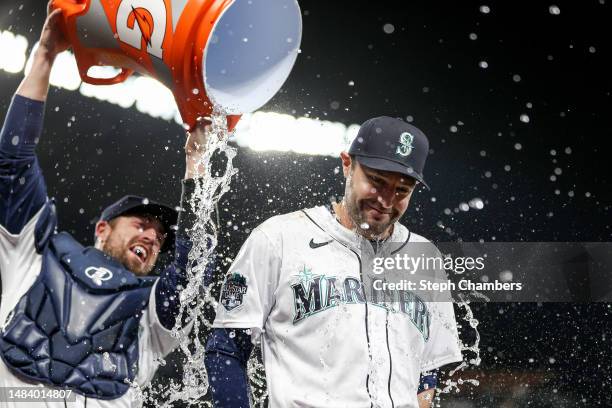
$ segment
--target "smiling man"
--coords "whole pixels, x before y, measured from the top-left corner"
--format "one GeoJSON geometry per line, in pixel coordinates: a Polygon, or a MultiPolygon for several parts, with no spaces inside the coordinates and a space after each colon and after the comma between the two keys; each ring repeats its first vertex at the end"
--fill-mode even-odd
{"type": "Polygon", "coordinates": [[[66,232],[56,233],[57,221],[55,204],[47,195],[47,188],[35,151],[42,132],[44,111],[52,66],[57,55],[69,47],[60,30],[61,9],[49,13],[43,28],[39,45],[32,57],[32,67],[20,85],[7,113],[0,137],[0,272],[2,287],[0,310],[0,407],[19,407],[23,401],[10,395],[28,395],[28,387],[44,386],[50,389],[48,394],[36,393],[37,397],[27,401],[27,407],[134,407],[140,405],[137,386],[144,386],[151,381],[163,357],[179,344],[172,332],[179,307],[179,289],[186,284],[186,266],[191,243],[186,232],[194,217],[187,204],[194,189],[194,176],[203,174],[200,163],[208,131],[202,126],[189,135],[186,145],[186,169],[180,215],[174,209],[139,196],[127,195],[104,209],[95,228],[95,247],[84,247],[66,232]],[[157,276],[150,276],[163,251],[174,251],[174,260],[157,276]],[[60,394],[58,389],[70,391],[60,394]]]}
{"type": "Polygon", "coordinates": [[[411,243],[430,242],[397,222],[407,210],[412,195],[418,185],[424,184],[423,171],[429,148],[428,139],[419,129],[398,119],[379,117],[365,121],[348,151],[340,154],[346,183],[343,201],[328,206],[321,206],[271,218],[255,229],[240,250],[224,282],[212,336],[208,340],[206,362],[216,407],[249,407],[246,368],[253,342],[262,340],[270,407],[429,407],[433,401],[437,367],[462,360],[452,302],[425,302],[415,295],[398,308],[390,302],[382,303],[373,298],[366,284],[373,273],[369,263],[375,257],[386,258],[406,254],[411,243]]]}

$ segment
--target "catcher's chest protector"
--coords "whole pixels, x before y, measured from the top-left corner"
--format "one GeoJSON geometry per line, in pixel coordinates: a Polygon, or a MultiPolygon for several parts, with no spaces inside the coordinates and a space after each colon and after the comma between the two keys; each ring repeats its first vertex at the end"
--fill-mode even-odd
{"type": "Polygon", "coordinates": [[[139,323],[143,310],[147,305],[154,278],[138,278],[115,261],[94,248],[84,248],[68,234],[62,232],[52,237],[42,252],[42,268],[37,280],[9,315],[4,325],[0,338],[0,356],[15,375],[56,387],[67,387],[84,396],[102,399],[115,399],[126,393],[137,373],[139,353],[138,349],[139,323]]]}

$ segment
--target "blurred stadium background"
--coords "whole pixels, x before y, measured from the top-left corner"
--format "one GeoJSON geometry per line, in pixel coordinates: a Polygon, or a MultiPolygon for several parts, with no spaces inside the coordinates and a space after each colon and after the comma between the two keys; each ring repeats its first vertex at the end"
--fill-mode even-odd
{"type": "MultiPolygon", "coordinates": [[[[431,140],[431,156],[425,173],[433,189],[416,194],[403,221],[413,230],[435,241],[611,241],[611,175],[607,139],[611,138],[610,19],[610,0],[569,1],[465,2],[322,2],[300,0],[304,21],[304,37],[298,62],[282,91],[259,112],[244,118],[232,142],[240,148],[234,164],[240,171],[219,208],[221,229],[220,274],[253,227],[272,215],[321,204],[341,196],[343,186],[337,155],[354,134],[357,125],[370,117],[383,114],[405,118],[423,129],[431,140]]],[[[101,207],[127,193],[137,193],[170,203],[178,203],[183,167],[183,134],[170,93],[142,76],[115,88],[92,87],[81,83],[69,54],[58,61],[47,106],[45,133],[38,150],[51,195],[57,198],[61,227],[89,243],[101,207]]],[[[480,380],[480,386],[464,384],[459,391],[440,397],[444,407],[545,407],[612,406],[611,387],[612,343],[612,309],[608,303],[473,304],[479,326],[482,363],[459,373],[458,378],[480,380]]],[[[21,1],[0,4],[0,107],[2,118],[27,65],[27,55],[37,39],[45,11],[45,1],[21,1]]],[[[158,382],[180,373],[177,357],[159,371],[158,382]]],[[[463,341],[473,341],[473,333],[463,326],[463,341]]]]}

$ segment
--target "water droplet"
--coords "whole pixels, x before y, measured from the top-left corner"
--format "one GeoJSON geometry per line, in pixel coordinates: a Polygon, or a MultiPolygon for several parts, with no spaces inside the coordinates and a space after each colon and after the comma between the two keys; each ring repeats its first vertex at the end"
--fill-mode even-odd
{"type": "Polygon", "coordinates": [[[501,281],[506,282],[512,281],[513,277],[513,273],[509,270],[504,270],[506,271],[502,271],[499,276],[501,281]]]}
{"type": "Polygon", "coordinates": [[[530,121],[530,117],[526,114],[521,114],[520,117],[520,121],[524,123],[529,123],[530,121]]]}
{"type": "Polygon", "coordinates": [[[517,74],[514,74],[512,78],[514,82],[518,83],[519,82],[521,81],[521,76],[517,74]]]}
{"type": "Polygon", "coordinates": [[[484,61],[480,61],[478,65],[479,65],[480,68],[485,69],[489,67],[488,62],[483,60],[484,61]]]}
{"type": "Polygon", "coordinates": [[[555,5],[551,5],[550,7],[549,5],[549,13],[552,15],[559,15],[560,13],[560,9],[559,7],[555,5]]]}
{"type": "Polygon", "coordinates": [[[470,33],[469,36],[470,40],[476,40],[478,37],[476,33],[470,33]]]}
{"type": "Polygon", "coordinates": [[[514,147],[517,151],[522,149],[522,144],[520,143],[515,143],[514,147]]]}
{"type": "Polygon", "coordinates": [[[395,28],[393,24],[387,23],[383,25],[383,31],[387,34],[392,34],[395,30],[395,28]]]}
{"type": "Polygon", "coordinates": [[[491,10],[489,6],[485,5],[481,5],[479,9],[481,13],[486,14],[490,13],[491,10]]]}
{"type": "Polygon", "coordinates": [[[468,203],[470,207],[475,209],[480,210],[484,208],[484,203],[482,199],[480,198],[474,198],[468,203]]]}

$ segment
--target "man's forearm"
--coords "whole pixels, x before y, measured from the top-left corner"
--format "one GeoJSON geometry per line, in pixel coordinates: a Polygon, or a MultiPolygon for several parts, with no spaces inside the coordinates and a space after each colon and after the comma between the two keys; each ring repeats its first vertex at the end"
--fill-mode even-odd
{"type": "Polygon", "coordinates": [[[55,57],[52,55],[42,47],[38,47],[33,54],[31,70],[24,78],[18,88],[16,93],[24,97],[38,101],[46,101],[49,87],[49,83],[51,71],[55,57]]]}
{"type": "Polygon", "coordinates": [[[435,389],[429,389],[431,390],[424,391],[420,393],[417,395],[419,406],[419,408],[430,408],[432,405],[433,400],[435,392],[435,389]]]}
{"type": "MultiPolygon", "coordinates": [[[[175,323],[175,318],[180,309],[180,300],[179,293],[182,288],[186,287],[187,283],[188,256],[193,244],[190,237],[191,230],[196,222],[196,216],[192,210],[190,202],[195,190],[195,180],[191,179],[187,179],[182,181],[182,189],[180,210],[176,234],[174,257],[174,262],[162,272],[156,288],[156,308],[159,319],[163,326],[171,330],[175,323]]],[[[216,264],[213,257],[206,266],[203,285],[209,285],[212,281],[216,264]]]]}
{"type": "Polygon", "coordinates": [[[438,383],[438,378],[439,372],[437,369],[426,373],[422,373],[419,380],[419,386],[417,391],[417,395],[419,406],[419,408],[431,408],[433,400],[435,394],[435,390],[438,383]]]}

